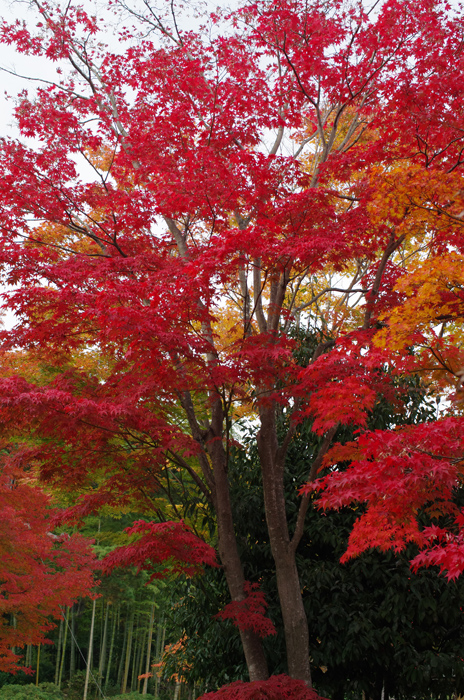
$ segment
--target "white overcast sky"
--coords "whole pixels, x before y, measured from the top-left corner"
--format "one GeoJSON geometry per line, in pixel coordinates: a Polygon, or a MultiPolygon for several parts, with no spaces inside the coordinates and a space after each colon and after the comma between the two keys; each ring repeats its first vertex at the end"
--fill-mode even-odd
{"type": "MultiPolygon", "coordinates": [[[[28,57],[17,53],[13,47],[0,44],[0,68],[25,77],[57,81],[57,75],[54,69],[54,64],[42,57],[28,57]]],[[[15,96],[24,89],[31,91],[39,83],[20,78],[10,74],[4,70],[0,70],[0,136],[13,135],[17,133],[11,116],[14,102],[6,99],[5,94],[15,96]]],[[[179,20],[183,29],[195,29],[202,20],[199,18],[214,10],[218,4],[230,5],[232,0],[226,0],[222,4],[220,0],[188,0],[182,8],[182,0],[176,3],[179,7],[179,20]]],[[[29,0],[0,0],[0,18],[8,22],[13,22],[17,19],[24,20],[33,28],[38,20],[37,11],[31,7],[29,0]]],[[[112,24],[114,30],[107,33],[104,39],[114,51],[118,51],[117,24],[117,18],[109,12],[106,0],[70,0],[76,4],[83,5],[90,14],[104,17],[105,21],[112,24]]],[[[166,0],[154,1],[154,5],[164,5],[166,0]]],[[[138,4],[138,0],[128,0],[134,6],[138,4]]],[[[64,5],[68,0],[63,0],[64,5]]]]}

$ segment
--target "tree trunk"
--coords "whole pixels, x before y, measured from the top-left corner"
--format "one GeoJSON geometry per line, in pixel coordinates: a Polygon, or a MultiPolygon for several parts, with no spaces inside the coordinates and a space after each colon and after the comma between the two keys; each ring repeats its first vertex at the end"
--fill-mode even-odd
{"type": "MultiPolygon", "coordinates": [[[[18,628],[17,627],[17,620],[15,615],[13,614],[11,619],[11,623],[14,629],[18,628]]],[[[17,653],[16,646],[13,646],[11,649],[12,653],[15,654],[17,653]]]]}
{"type": "Polygon", "coordinates": [[[142,695],[146,695],[148,686],[148,673],[150,672],[151,650],[152,645],[153,633],[154,620],[156,604],[154,599],[152,606],[150,616],[148,632],[148,638],[146,652],[146,656],[145,675],[142,692],[142,695]]]}
{"type": "Polygon", "coordinates": [[[130,688],[134,692],[137,688],[137,674],[139,662],[139,654],[141,646],[141,637],[142,633],[141,626],[142,615],[140,609],[136,616],[134,626],[134,640],[132,658],[132,668],[130,688]]]}
{"type": "Polygon", "coordinates": [[[59,672],[61,659],[61,649],[63,633],[63,619],[60,620],[58,640],[56,650],[55,676],[54,681],[55,685],[58,685],[59,672]]]}
{"type": "Polygon", "coordinates": [[[36,672],[36,676],[35,683],[36,687],[38,686],[39,682],[40,659],[41,644],[39,643],[37,650],[36,672]]]}
{"type": "Polygon", "coordinates": [[[112,624],[112,628],[110,645],[109,652],[107,669],[104,688],[106,692],[106,690],[110,676],[114,646],[115,638],[115,634],[117,626],[117,612],[113,607],[112,624]]]}
{"type": "Polygon", "coordinates": [[[117,684],[120,688],[122,684],[124,666],[125,654],[127,641],[128,629],[128,619],[125,619],[123,625],[124,629],[122,646],[121,649],[119,660],[117,679],[117,684]]]}
{"type": "Polygon", "coordinates": [[[76,670],[76,656],[75,652],[76,644],[76,625],[75,612],[76,604],[74,604],[71,609],[71,632],[70,655],[70,681],[75,674],[76,670]]]}
{"type": "Polygon", "coordinates": [[[130,616],[129,625],[127,633],[127,642],[125,660],[124,672],[122,684],[121,689],[121,694],[127,693],[126,692],[128,678],[131,656],[134,622],[134,608],[132,608],[130,616]]]}
{"type": "Polygon", "coordinates": [[[66,651],[67,641],[69,622],[69,606],[66,609],[66,614],[64,622],[64,634],[63,638],[62,649],[58,679],[58,683],[57,684],[59,688],[61,688],[62,678],[64,666],[66,651]]]}
{"type": "MultiPolygon", "coordinates": [[[[242,601],[245,597],[244,586],[245,580],[236,540],[234,528],[227,469],[227,457],[224,447],[222,437],[224,416],[221,401],[217,399],[213,408],[211,425],[207,439],[207,446],[211,461],[214,479],[213,501],[217,518],[218,536],[218,549],[232,601],[242,601]]],[[[250,681],[265,680],[269,677],[268,669],[261,639],[252,630],[240,630],[240,635],[247,665],[250,681]]]]}
{"type": "Polygon", "coordinates": [[[103,677],[105,669],[106,656],[108,624],[110,603],[107,602],[103,629],[102,640],[100,654],[99,666],[98,673],[101,684],[103,681],[103,677]]]}
{"type": "Polygon", "coordinates": [[[140,693],[140,688],[141,682],[140,677],[142,674],[143,665],[145,648],[147,636],[149,635],[149,629],[145,628],[141,630],[141,634],[139,642],[139,646],[137,660],[137,664],[136,685],[135,689],[140,693]]]}
{"type": "MultiPolygon", "coordinates": [[[[163,616],[159,622],[157,628],[156,651],[156,663],[160,663],[162,659],[163,655],[165,638],[166,630],[166,624],[163,616]]],[[[155,690],[154,694],[155,698],[159,698],[159,682],[158,667],[155,676],[155,690]]]]}
{"type": "Polygon", "coordinates": [[[91,625],[89,639],[89,647],[87,657],[86,672],[84,690],[83,696],[83,700],[87,700],[87,696],[92,662],[93,642],[95,621],[96,603],[96,599],[93,599],[91,625]]]}
{"type": "Polygon", "coordinates": [[[311,678],[309,658],[309,638],[307,618],[305,613],[295,557],[295,549],[291,545],[287,520],[284,487],[284,466],[285,454],[279,449],[275,417],[275,409],[273,405],[262,407],[260,411],[261,427],[257,436],[257,441],[262,473],[265,511],[271,549],[275,563],[278,591],[283,620],[287,654],[288,670],[291,677],[304,680],[311,687],[311,678]]]}

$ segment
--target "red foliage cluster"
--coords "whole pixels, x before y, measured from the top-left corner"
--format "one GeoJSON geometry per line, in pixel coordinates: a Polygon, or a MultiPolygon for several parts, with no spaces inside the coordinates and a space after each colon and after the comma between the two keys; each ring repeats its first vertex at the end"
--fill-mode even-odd
{"type": "Polygon", "coordinates": [[[51,506],[49,497],[37,487],[29,483],[19,482],[3,473],[0,480],[0,670],[14,673],[21,668],[19,654],[13,652],[12,648],[20,649],[29,644],[47,643],[46,633],[55,626],[50,617],[61,617],[63,606],[70,606],[81,596],[89,595],[94,585],[93,575],[97,562],[87,540],[78,534],[57,536],[51,533],[51,518],[56,512],[51,506]]]}
{"type": "Polygon", "coordinates": [[[264,615],[268,606],[266,601],[264,592],[259,589],[259,583],[251,583],[247,581],[244,585],[245,599],[228,603],[223,610],[218,613],[216,617],[224,620],[228,619],[232,620],[236,627],[241,630],[252,630],[261,638],[276,634],[275,628],[271,620],[264,615]]]}
{"type": "Polygon", "coordinates": [[[464,439],[464,424],[460,416],[445,419],[391,431],[378,431],[361,433],[356,442],[334,446],[326,456],[325,466],[348,462],[348,468],[327,475],[303,488],[302,493],[319,492],[318,505],[323,508],[340,508],[358,500],[367,506],[354,525],[342,562],[370,548],[402,550],[409,541],[426,549],[413,559],[413,567],[438,565],[450,580],[464,572],[464,542],[460,531],[464,522],[464,517],[454,500],[456,485],[460,482],[462,469],[460,456],[464,439]],[[442,528],[435,525],[424,527],[424,519],[427,515],[433,518],[447,517],[447,528],[442,528]]]}
{"type": "Polygon", "coordinates": [[[140,535],[132,544],[119,547],[106,557],[104,561],[104,571],[110,571],[117,567],[126,566],[135,566],[140,570],[146,570],[151,572],[160,565],[169,563],[169,568],[152,573],[151,579],[160,578],[169,570],[192,575],[199,572],[204,564],[211,566],[217,566],[216,553],[213,547],[207,544],[188,529],[183,521],[177,522],[147,522],[140,520],[124,531],[129,535],[140,535]]]}
{"type": "Polygon", "coordinates": [[[315,690],[307,686],[303,681],[292,678],[284,674],[276,676],[271,676],[268,680],[249,682],[238,681],[222,687],[218,690],[202,695],[198,700],[326,700],[319,696],[315,690]]]}

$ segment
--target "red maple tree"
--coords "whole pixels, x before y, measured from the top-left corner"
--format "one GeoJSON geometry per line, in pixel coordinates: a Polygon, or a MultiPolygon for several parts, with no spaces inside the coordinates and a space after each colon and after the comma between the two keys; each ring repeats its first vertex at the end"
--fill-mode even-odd
{"type": "Polygon", "coordinates": [[[51,533],[53,517],[57,511],[51,507],[50,498],[29,479],[29,483],[22,478],[18,480],[4,470],[0,478],[0,670],[13,673],[20,669],[32,672],[21,665],[21,650],[28,644],[36,645],[49,642],[47,634],[55,625],[52,619],[61,617],[65,606],[71,606],[81,596],[91,595],[95,584],[94,573],[97,562],[87,540],[78,534],[55,534],[51,533]]]}
{"type": "MultiPolygon", "coordinates": [[[[22,135],[35,141],[3,139],[0,146],[0,258],[4,271],[4,305],[18,316],[16,328],[1,335],[6,358],[20,350],[52,370],[35,380],[19,372],[0,381],[5,431],[14,432],[14,459],[39,463],[43,480],[84,493],[71,512],[77,518],[106,504],[135,502],[153,514],[153,497],[170,465],[184,472],[217,513],[218,550],[234,605],[245,601],[245,579],[235,537],[227,471],[234,420],[248,411],[259,423],[257,437],[269,538],[275,563],[290,675],[310,685],[308,633],[295,557],[310,496],[304,494],[295,529],[290,530],[283,484],[286,453],[299,420],[311,418],[321,448],[307,471],[312,482],[332,455],[323,498],[331,506],[359,499],[369,505],[349,551],[357,553],[364,544],[399,547],[411,538],[426,549],[416,563],[439,563],[454,575],[460,570],[460,516],[453,505],[453,492],[460,482],[461,422],[459,409],[445,442],[446,422],[363,436],[339,458],[333,445],[339,425],[353,424],[363,431],[381,396],[401,407],[393,376],[424,370],[433,386],[449,388],[460,368],[461,281],[456,263],[452,284],[429,267],[450,255],[462,258],[463,63],[462,12],[434,1],[388,0],[370,9],[333,0],[329,3],[290,1],[248,3],[228,17],[220,32],[221,16],[213,16],[214,31],[185,31],[146,3],[146,14],[131,11],[140,33],[123,29],[118,53],[102,46],[100,23],[79,7],[60,8],[37,0],[38,27],[3,24],[0,37],[23,53],[45,56],[62,66],[62,81],[38,89],[35,97],[20,96],[15,114],[22,135]],[[434,500],[440,513],[452,513],[457,530],[420,530],[416,516],[434,500]],[[325,334],[304,367],[299,361],[296,330],[318,322],[325,334]],[[285,436],[278,432],[277,417],[283,405],[291,415],[285,436]],[[349,460],[354,466],[337,476],[333,467],[349,460]],[[80,159],[94,175],[82,178],[77,165],[80,159]],[[452,541],[451,562],[438,556],[452,541]],[[31,431],[35,442],[17,439],[31,431]]],[[[251,680],[266,680],[268,669],[259,634],[242,626],[240,632],[251,680]]]]}

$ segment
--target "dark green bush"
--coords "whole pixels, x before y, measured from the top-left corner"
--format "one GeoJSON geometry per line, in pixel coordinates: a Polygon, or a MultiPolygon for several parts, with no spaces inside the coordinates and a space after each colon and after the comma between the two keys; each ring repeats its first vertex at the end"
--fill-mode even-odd
{"type": "Polygon", "coordinates": [[[53,683],[43,682],[37,686],[34,684],[21,685],[17,684],[7,684],[0,688],[0,700],[64,700],[63,692],[53,683]]]}

